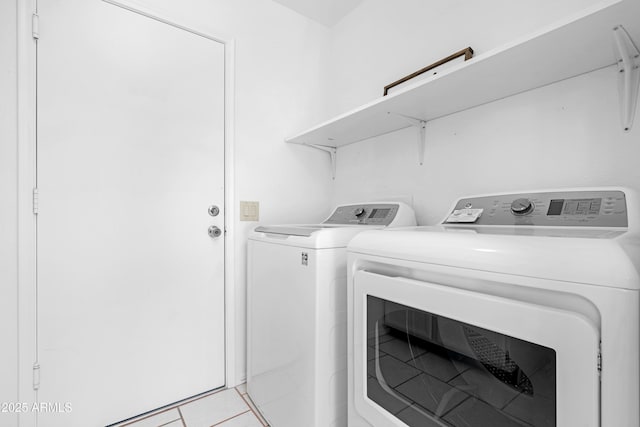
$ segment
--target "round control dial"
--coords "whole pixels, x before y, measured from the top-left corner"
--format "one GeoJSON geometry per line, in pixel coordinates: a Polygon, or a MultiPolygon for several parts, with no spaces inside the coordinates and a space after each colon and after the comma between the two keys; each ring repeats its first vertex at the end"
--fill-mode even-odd
{"type": "Polygon", "coordinates": [[[531,212],[534,207],[533,203],[527,198],[520,198],[515,200],[511,204],[511,212],[516,215],[524,215],[531,212]]]}
{"type": "Polygon", "coordinates": [[[356,217],[360,217],[365,214],[365,209],[361,207],[355,209],[354,213],[356,217]]]}

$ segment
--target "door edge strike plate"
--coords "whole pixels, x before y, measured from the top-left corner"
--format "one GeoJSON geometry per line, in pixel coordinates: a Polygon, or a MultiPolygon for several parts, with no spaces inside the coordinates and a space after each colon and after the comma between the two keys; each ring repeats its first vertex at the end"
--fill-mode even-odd
{"type": "Polygon", "coordinates": [[[400,117],[406,120],[411,126],[415,127],[418,131],[417,137],[418,149],[418,160],[420,165],[423,165],[424,161],[426,138],[426,128],[427,120],[425,120],[413,117],[398,113],[388,112],[388,114],[392,114],[400,117]]]}
{"type": "Polygon", "coordinates": [[[315,144],[304,144],[310,147],[329,153],[330,157],[331,166],[332,172],[332,179],[335,180],[336,172],[337,148],[335,147],[321,145],[315,144]]]}
{"type": "Polygon", "coordinates": [[[616,50],[616,56],[618,68],[618,84],[620,103],[620,109],[621,119],[624,131],[628,132],[632,127],[638,100],[638,94],[640,82],[640,53],[631,38],[621,24],[613,28],[613,34],[616,50]]]}

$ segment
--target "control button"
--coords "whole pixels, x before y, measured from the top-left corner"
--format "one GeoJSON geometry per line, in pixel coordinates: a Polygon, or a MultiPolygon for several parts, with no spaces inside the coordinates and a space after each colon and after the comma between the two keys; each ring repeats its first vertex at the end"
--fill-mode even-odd
{"type": "Polygon", "coordinates": [[[534,206],[532,202],[528,199],[524,198],[514,200],[511,204],[511,212],[516,215],[524,215],[532,211],[534,206]]]}
{"type": "Polygon", "coordinates": [[[464,207],[465,209],[469,209],[472,208],[472,203],[468,202],[469,203],[466,203],[464,207]]]}
{"type": "Polygon", "coordinates": [[[354,214],[356,217],[360,217],[365,214],[365,209],[361,207],[355,209],[354,214]]]}

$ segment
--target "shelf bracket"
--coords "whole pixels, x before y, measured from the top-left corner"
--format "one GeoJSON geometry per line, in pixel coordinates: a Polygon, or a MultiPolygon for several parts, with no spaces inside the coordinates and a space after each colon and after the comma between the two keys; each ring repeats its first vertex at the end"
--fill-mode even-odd
{"type": "Polygon", "coordinates": [[[620,101],[620,112],[624,131],[628,132],[632,126],[638,100],[638,94],[640,79],[640,53],[625,29],[620,24],[613,29],[613,33],[616,49],[616,56],[618,67],[618,82],[620,101]]]}
{"type": "Polygon", "coordinates": [[[393,114],[403,118],[412,126],[414,126],[418,131],[417,137],[418,147],[418,156],[419,164],[423,166],[425,150],[426,134],[426,127],[427,121],[422,119],[416,118],[402,114],[398,113],[393,113],[389,112],[389,114],[393,114]]]}
{"type": "Polygon", "coordinates": [[[332,173],[332,179],[335,180],[336,172],[336,165],[337,149],[336,147],[326,146],[315,144],[304,144],[306,145],[313,148],[329,153],[330,157],[332,173]]]}

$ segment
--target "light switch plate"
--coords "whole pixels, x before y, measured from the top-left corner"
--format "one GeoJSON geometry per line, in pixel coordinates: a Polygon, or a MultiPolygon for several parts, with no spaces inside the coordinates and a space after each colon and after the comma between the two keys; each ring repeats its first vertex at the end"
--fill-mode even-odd
{"type": "Polygon", "coordinates": [[[255,201],[240,201],[240,221],[259,221],[259,202],[255,201]]]}

